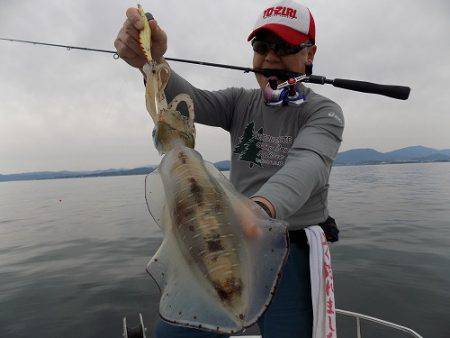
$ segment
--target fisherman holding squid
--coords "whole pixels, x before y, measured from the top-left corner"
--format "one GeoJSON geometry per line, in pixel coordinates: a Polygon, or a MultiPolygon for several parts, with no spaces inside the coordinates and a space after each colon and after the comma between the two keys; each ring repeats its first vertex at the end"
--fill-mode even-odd
{"type": "MultiPolygon", "coordinates": [[[[207,91],[196,88],[179,75],[172,71],[164,92],[169,100],[183,92],[192,97],[195,108],[195,122],[222,128],[230,133],[232,153],[230,179],[235,188],[260,206],[270,217],[287,221],[290,240],[290,252],[275,294],[270,305],[258,321],[263,338],[309,338],[313,336],[313,311],[309,267],[309,249],[304,230],[308,226],[320,224],[325,227],[333,227],[334,220],[328,215],[327,202],[328,182],[332,164],[342,140],[344,121],[342,110],[337,104],[299,83],[292,86],[288,92],[277,89],[277,85],[285,81],[277,72],[271,74],[255,74],[260,89],[230,88],[218,91],[207,91]]],[[[293,0],[284,0],[261,10],[254,28],[248,38],[253,48],[253,68],[282,70],[306,74],[311,74],[316,49],[314,21],[309,9],[293,0]]],[[[127,19],[114,42],[119,56],[132,66],[141,70],[147,61],[139,45],[139,34],[144,25],[136,8],[131,8],[126,11],[127,19]]],[[[171,337],[219,338],[227,335],[178,326],[161,321],[156,325],[155,334],[156,338],[171,337]]],[[[162,63],[167,49],[167,36],[155,20],[150,20],[151,35],[151,53],[156,63],[162,63]]]]}

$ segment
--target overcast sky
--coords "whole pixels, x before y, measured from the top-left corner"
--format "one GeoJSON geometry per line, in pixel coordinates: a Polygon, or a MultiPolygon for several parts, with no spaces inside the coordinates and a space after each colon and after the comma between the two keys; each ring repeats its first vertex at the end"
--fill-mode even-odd
{"type": "MultiPolygon", "coordinates": [[[[153,125],[145,110],[144,91],[140,74],[120,60],[114,60],[111,55],[20,44],[0,41],[0,174],[48,170],[84,170],[114,168],[128,168],[159,163],[160,158],[153,146],[151,136],[153,125]]],[[[390,84],[412,86],[411,98],[405,101],[347,91],[331,87],[310,85],[318,92],[329,97],[342,106],[346,119],[346,127],[341,150],[366,147],[387,151],[411,145],[422,145],[441,149],[450,147],[450,97],[449,93],[450,69],[450,1],[446,0],[369,0],[304,0],[304,4],[310,8],[316,21],[318,51],[315,61],[315,73],[332,78],[341,77],[390,84]]],[[[168,56],[247,66],[251,65],[252,50],[246,40],[259,12],[273,1],[251,0],[210,1],[206,0],[155,0],[141,2],[146,10],[152,12],[169,36],[168,56]]],[[[113,42],[124,20],[127,7],[137,5],[134,1],[120,0],[0,0],[0,37],[5,37],[110,49],[114,49],[113,42]]],[[[172,63],[172,68],[198,87],[213,90],[232,86],[257,87],[254,75],[235,71],[172,63]]],[[[217,128],[198,126],[197,131],[197,149],[210,161],[228,159],[231,153],[227,133],[217,128]]]]}

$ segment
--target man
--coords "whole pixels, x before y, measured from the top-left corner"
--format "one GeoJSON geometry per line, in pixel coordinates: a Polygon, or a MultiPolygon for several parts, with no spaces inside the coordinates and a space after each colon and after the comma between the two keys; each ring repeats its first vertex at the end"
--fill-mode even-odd
{"type": "MultiPolygon", "coordinates": [[[[312,312],[308,254],[308,248],[303,229],[308,226],[320,224],[329,219],[327,207],[328,180],[332,164],[342,140],[344,121],[341,109],[337,104],[302,85],[296,85],[290,93],[281,100],[279,93],[271,88],[285,80],[274,76],[255,75],[260,89],[231,88],[213,92],[198,89],[194,87],[173,71],[165,92],[169,100],[179,93],[186,93],[193,97],[197,123],[221,127],[230,133],[232,149],[230,180],[239,191],[259,204],[271,217],[285,220],[289,225],[291,248],[277,291],[270,305],[258,322],[263,338],[310,338],[312,334],[312,312]]],[[[316,50],[314,21],[309,9],[293,0],[285,0],[264,9],[258,16],[256,26],[248,38],[254,50],[253,67],[304,73],[310,73],[316,50]]],[[[138,34],[143,25],[136,9],[130,7],[127,11],[127,19],[115,42],[115,46],[121,58],[134,67],[141,69],[146,62],[138,44],[138,34]]],[[[177,337],[218,338],[227,336],[173,325],[160,321],[155,330],[156,338],[177,337]]],[[[154,19],[149,21],[152,31],[152,55],[156,61],[162,62],[167,46],[167,36],[154,19]]]]}

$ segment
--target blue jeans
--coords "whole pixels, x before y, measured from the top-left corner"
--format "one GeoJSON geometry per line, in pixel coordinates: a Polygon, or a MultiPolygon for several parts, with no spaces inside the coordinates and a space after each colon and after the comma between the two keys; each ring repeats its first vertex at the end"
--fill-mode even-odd
{"type": "MultiPolygon", "coordinates": [[[[288,259],[283,269],[281,279],[277,290],[268,308],[258,321],[258,325],[263,338],[311,338],[313,321],[310,281],[309,264],[309,251],[307,243],[297,244],[291,243],[288,259]]],[[[225,334],[221,334],[173,325],[161,320],[156,325],[154,334],[155,338],[228,338],[229,336],[225,334]]]]}

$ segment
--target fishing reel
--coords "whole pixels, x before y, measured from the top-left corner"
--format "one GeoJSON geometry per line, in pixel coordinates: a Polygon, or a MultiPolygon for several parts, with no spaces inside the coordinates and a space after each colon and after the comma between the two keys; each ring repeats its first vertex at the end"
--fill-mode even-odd
{"type": "Polygon", "coordinates": [[[270,77],[266,86],[263,92],[265,101],[266,104],[272,106],[283,106],[290,105],[297,106],[301,105],[305,101],[305,97],[301,89],[300,83],[308,76],[305,75],[300,75],[302,76],[292,77],[278,85],[276,77],[270,77]]]}

